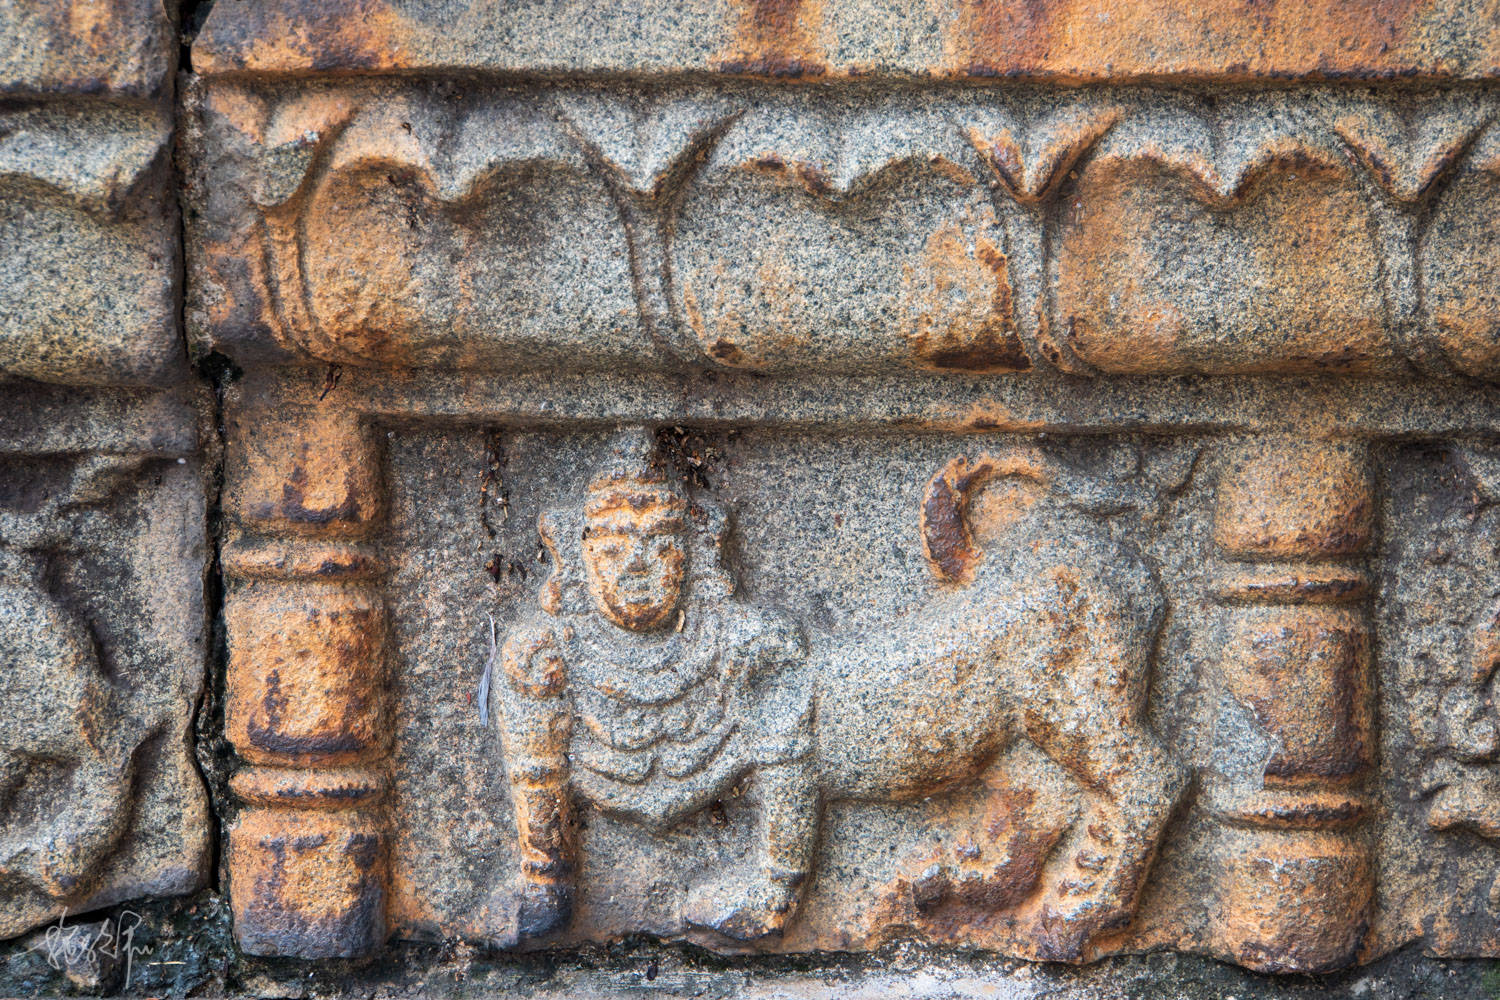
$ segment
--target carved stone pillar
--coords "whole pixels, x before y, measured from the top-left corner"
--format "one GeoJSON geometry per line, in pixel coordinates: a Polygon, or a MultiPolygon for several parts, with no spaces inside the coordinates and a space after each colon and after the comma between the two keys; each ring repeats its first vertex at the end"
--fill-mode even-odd
{"type": "Polygon", "coordinates": [[[228,865],[237,939],[246,952],[304,957],[347,957],[366,953],[384,942],[387,932],[385,903],[389,842],[382,802],[389,782],[383,765],[388,746],[384,606],[378,586],[379,563],[366,541],[380,521],[379,456],[374,439],[355,414],[336,409],[268,404],[232,410],[227,506],[232,524],[223,556],[229,653],[226,731],[244,765],[231,782],[243,808],[230,830],[228,865]]]}
{"type": "Polygon", "coordinates": [[[1222,562],[1216,597],[1225,607],[1223,640],[1213,679],[1213,758],[1205,779],[1205,804],[1222,823],[1214,933],[1216,946],[1239,963],[1264,971],[1319,971],[1344,965],[1355,959],[1368,928],[1375,888],[1368,821],[1371,804],[1366,788],[1375,747],[1369,583],[1361,561],[1371,544],[1375,493],[1363,443],[1257,438],[1233,449],[1219,484],[1215,539],[1222,562]]]}

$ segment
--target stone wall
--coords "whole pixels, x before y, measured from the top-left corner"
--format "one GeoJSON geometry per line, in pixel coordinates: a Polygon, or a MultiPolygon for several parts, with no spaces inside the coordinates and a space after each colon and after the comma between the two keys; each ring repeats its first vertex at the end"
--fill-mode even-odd
{"type": "Polygon", "coordinates": [[[1268,995],[1305,988],[1464,997],[1500,991],[1485,960],[1500,956],[1500,247],[1500,7],[1475,0],[929,0],[204,0],[0,1],[0,464],[0,927],[7,989],[281,994],[477,990],[835,995],[1268,995]]]}

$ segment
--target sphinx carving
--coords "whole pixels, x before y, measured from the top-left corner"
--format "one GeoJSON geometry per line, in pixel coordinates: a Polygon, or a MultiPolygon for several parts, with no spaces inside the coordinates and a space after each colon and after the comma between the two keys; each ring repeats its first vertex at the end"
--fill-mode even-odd
{"type": "MultiPolygon", "coordinates": [[[[559,929],[569,920],[575,852],[568,815],[576,796],[654,829],[670,827],[748,778],[759,804],[748,866],[691,892],[682,915],[691,927],[749,942],[782,932],[811,873],[824,803],[839,800],[911,802],[971,783],[1008,745],[1026,739],[1080,783],[1091,803],[1066,846],[1071,856],[1044,888],[1026,887],[1025,919],[1040,957],[1079,961],[1093,936],[1125,926],[1162,831],[1186,783],[1186,774],[1143,725],[1150,653],[1163,611],[1155,579],[1139,554],[1107,536],[1095,520],[1058,502],[1046,461],[1029,452],[950,462],[929,484],[921,516],[925,554],[945,584],[937,599],[873,632],[826,636],[808,645],[788,616],[743,602],[722,562],[727,518],[710,504],[684,497],[645,434],[618,438],[611,462],[593,482],[581,510],[544,514],[541,534],[557,565],[534,614],[513,630],[500,651],[505,677],[491,689],[511,785],[522,858],[518,934],[532,938],[559,929]],[[970,499],[986,486],[982,516],[970,516],[970,499]],[[987,559],[985,545],[1005,547],[987,559]]],[[[930,898],[945,892],[941,870],[922,887],[930,898]]]]}

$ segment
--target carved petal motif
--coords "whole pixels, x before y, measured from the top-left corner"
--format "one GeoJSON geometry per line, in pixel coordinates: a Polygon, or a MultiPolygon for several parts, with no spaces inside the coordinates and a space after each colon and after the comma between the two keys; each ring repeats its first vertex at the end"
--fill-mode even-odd
{"type": "Polygon", "coordinates": [[[1419,243],[1418,262],[1424,292],[1425,328],[1454,369],[1465,374],[1492,377],[1500,367],[1500,239],[1494,220],[1500,216],[1500,130],[1491,125],[1473,142],[1469,157],[1457,167],[1450,182],[1437,196],[1419,243]]]}
{"type": "Polygon", "coordinates": [[[165,183],[171,146],[169,121],[153,110],[102,108],[85,113],[40,108],[0,112],[0,272],[0,373],[74,384],[161,384],[180,368],[181,357],[173,329],[176,250],[164,229],[153,225],[166,203],[165,183]]]}
{"type": "Polygon", "coordinates": [[[1394,366],[1395,355],[1381,282],[1382,249],[1373,236],[1369,209],[1335,137],[1293,108],[1265,98],[1216,110],[1176,102],[1124,121],[1105,139],[1074,185],[1064,190],[1054,289],[1057,323],[1078,358],[1105,372],[1257,372],[1380,371],[1394,366]]]}
{"type": "Polygon", "coordinates": [[[437,93],[359,104],[332,102],[295,107],[291,116],[274,116],[260,192],[285,335],[318,358],[362,364],[463,367],[544,366],[574,358],[579,337],[594,345],[597,364],[632,358],[641,348],[627,247],[611,195],[545,106],[530,102],[466,103],[437,93]]]}
{"type": "Polygon", "coordinates": [[[1019,371],[1033,366],[1016,333],[1006,234],[982,179],[984,167],[957,127],[928,105],[915,104],[849,114],[768,106],[750,111],[727,131],[684,198],[671,256],[679,314],[712,360],[725,366],[765,371],[808,369],[864,371],[908,365],[936,370],[1019,371]]]}
{"type": "Polygon", "coordinates": [[[1406,203],[1415,202],[1426,194],[1435,181],[1452,169],[1463,152],[1493,116],[1493,110],[1470,93],[1442,95],[1424,94],[1420,100],[1404,97],[1362,102],[1335,115],[1334,128],[1361,159],[1381,188],[1393,198],[1406,203]]]}

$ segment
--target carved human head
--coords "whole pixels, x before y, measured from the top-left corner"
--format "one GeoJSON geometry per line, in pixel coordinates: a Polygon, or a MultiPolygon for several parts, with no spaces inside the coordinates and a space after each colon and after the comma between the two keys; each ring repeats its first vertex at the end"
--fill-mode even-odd
{"type": "Polygon", "coordinates": [[[629,435],[616,439],[610,463],[591,484],[584,509],[582,550],[588,590],[598,611],[618,627],[644,633],[668,625],[678,608],[685,588],[687,565],[686,501],[664,474],[650,436],[629,435]]]}

